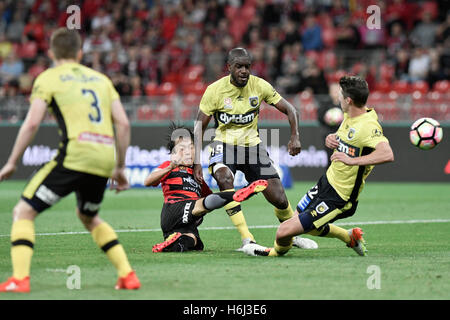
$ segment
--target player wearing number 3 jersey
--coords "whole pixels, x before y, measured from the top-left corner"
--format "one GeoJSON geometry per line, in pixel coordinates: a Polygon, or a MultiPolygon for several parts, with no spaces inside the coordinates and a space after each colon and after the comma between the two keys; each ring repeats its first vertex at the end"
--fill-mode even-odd
{"type": "Polygon", "coordinates": [[[9,159],[0,172],[0,181],[9,178],[15,170],[17,162],[35,135],[48,109],[57,120],[61,140],[57,155],[40,169],[31,179],[25,188],[21,198],[13,211],[13,221],[11,233],[11,254],[13,270],[13,276],[0,285],[0,292],[30,292],[30,269],[35,239],[34,220],[39,213],[47,209],[69,194],[75,192],[77,200],[77,213],[84,226],[90,231],[95,242],[106,254],[117,270],[119,278],[115,289],[138,289],[140,284],[113,229],[98,216],[108,178],[112,179],[112,186],[118,192],[130,187],[124,173],[125,165],[125,155],[130,139],[130,131],[129,122],[118,95],[110,80],[100,73],[79,64],[82,56],[81,39],[77,31],[60,28],[52,34],[49,54],[54,63],[53,67],[40,74],[34,84],[30,99],[31,105],[26,118],[19,132],[9,159]]]}

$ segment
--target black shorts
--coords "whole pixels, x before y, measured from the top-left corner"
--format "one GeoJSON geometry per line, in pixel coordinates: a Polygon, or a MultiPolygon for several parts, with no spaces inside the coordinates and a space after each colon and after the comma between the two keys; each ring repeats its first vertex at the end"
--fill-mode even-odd
{"type": "Polygon", "coordinates": [[[298,216],[306,233],[307,232],[313,229],[319,229],[336,220],[352,216],[355,213],[357,205],[357,201],[346,201],[342,199],[328,181],[326,175],[323,175],[317,184],[306,193],[297,205],[298,216]]]}
{"type": "Polygon", "coordinates": [[[52,160],[39,169],[32,177],[25,188],[21,198],[29,204],[39,213],[47,209],[58,202],[62,198],[68,195],[72,192],[76,192],[77,206],[81,213],[90,216],[94,216],[98,213],[104,194],[108,178],[98,176],[86,173],[75,171],[65,168],[60,164],[52,160]]]}
{"type": "Polygon", "coordinates": [[[226,144],[218,141],[216,141],[211,144],[211,150],[209,168],[210,173],[214,174],[214,166],[218,164],[224,164],[235,174],[237,170],[243,172],[248,183],[261,179],[280,178],[276,169],[273,164],[273,162],[269,156],[265,146],[261,143],[255,146],[250,147],[246,147],[226,144]]]}
{"type": "Polygon", "coordinates": [[[197,238],[197,242],[200,242],[199,232],[197,227],[203,221],[203,217],[194,216],[192,212],[195,206],[196,200],[188,200],[171,203],[164,203],[161,213],[161,228],[165,239],[170,235],[175,232],[186,233],[193,233],[197,238]]]}

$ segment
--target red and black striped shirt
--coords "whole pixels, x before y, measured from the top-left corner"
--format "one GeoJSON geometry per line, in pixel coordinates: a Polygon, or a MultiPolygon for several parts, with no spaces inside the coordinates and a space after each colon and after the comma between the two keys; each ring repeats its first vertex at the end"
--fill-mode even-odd
{"type": "MultiPolygon", "coordinates": [[[[193,174],[193,169],[190,167],[177,167],[165,175],[160,181],[162,188],[165,203],[173,203],[188,200],[196,200],[213,193],[205,182],[201,184],[196,181],[193,174]]],[[[170,161],[166,161],[157,168],[164,169],[170,165],[170,161]]]]}

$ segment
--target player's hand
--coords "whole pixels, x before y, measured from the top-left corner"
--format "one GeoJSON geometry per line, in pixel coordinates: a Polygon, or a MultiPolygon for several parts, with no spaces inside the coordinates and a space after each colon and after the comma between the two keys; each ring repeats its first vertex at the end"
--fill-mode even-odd
{"type": "Polygon", "coordinates": [[[0,171],[0,181],[2,181],[8,179],[16,170],[16,164],[6,163],[2,169],[0,171]]]}
{"type": "Polygon", "coordinates": [[[203,175],[203,169],[201,165],[202,164],[194,164],[194,177],[199,183],[203,183],[204,180],[203,175]]]}
{"type": "Polygon", "coordinates": [[[301,144],[298,136],[294,136],[296,137],[291,137],[290,141],[288,143],[288,151],[291,156],[294,156],[300,153],[301,151],[301,144]]]}
{"type": "Polygon", "coordinates": [[[336,149],[339,145],[339,141],[337,139],[337,135],[335,134],[330,134],[326,136],[325,143],[326,147],[330,148],[331,149],[336,149]]]}
{"type": "Polygon", "coordinates": [[[115,168],[111,178],[110,190],[116,190],[116,193],[129,189],[130,185],[129,186],[128,180],[125,174],[125,169],[123,168],[115,168]]]}
{"type": "Polygon", "coordinates": [[[342,152],[335,151],[330,157],[331,161],[340,161],[347,165],[354,165],[356,164],[354,158],[349,157],[348,155],[342,152]]]}

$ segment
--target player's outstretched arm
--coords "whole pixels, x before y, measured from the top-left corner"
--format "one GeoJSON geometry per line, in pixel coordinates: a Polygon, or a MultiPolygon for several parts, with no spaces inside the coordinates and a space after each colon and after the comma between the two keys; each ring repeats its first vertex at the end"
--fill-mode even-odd
{"type": "Polygon", "coordinates": [[[47,105],[45,101],[39,98],[35,98],[32,102],[30,108],[24,121],[19,131],[14,145],[10,155],[7,162],[4,166],[0,171],[0,181],[7,179],[13,174],[16,169],[17,162],[31,142],[39,128],[40,124],[45,116],[47,105]]]}
{"type": "Polygon", "coordinates": [[[392,150],[388,142],[379,142],[376,146],[374,151],[368,155],[352,158],[346,154],[342,152],[335,152],[331,157],[331,161],[340,161],[347,165],[357,165],[361,166],[368,165],[375,165],[394,161],[394,155],[392,150]]]}
{"type": "Polygon", "coordinates": [[[125,162],[126,152],[130,142],[131,131],[129,121],[125,111],[119,99],[117,99],[112,102],[111,109],[112,107],[112,117],[115,129],[116,153],[116,166],[111,177],[112,181],[111,185],[111,189],[115,189],[117,193],[118,192],[125,190],[129,188],[129,184],[125,174],[125,162]]]}
{"type": "Polygon", "coordinates": [[[194,170],[194,177],[198,182],[203,182],[203,175],[201,163],[201,157],[203,137],[205,131],[210,121],[211,117],[207,115],[200,110],[199,109],[196,121],[194,127],[194,145],[195,149],[194,170]]]}
{"type": "Polygon", "coordinates": [[[279,111],[287,115],[291,130],[291,135],[290,140],[288,144],[288,151],[291,156],[295,156],[301,152],[301,145],[299,137],[298,125],[298,121],[299,117],[297,111],[293,105],[283,98],[279,102],[274,105],[279,111]]]}
{"type": "Polygon", "coordinates": [[[152,186],[154,187],[158,186],[162,178],[172,170],[179,166],[181,162],[182,156],[182,150],[180,149],[178,153],[171,154],[170,160],[170,164],[166,167],[162,168],[157,168],[150,173],[146,178],[144,181],[144,185],[148,187],[148,186],[152,186]]]}

